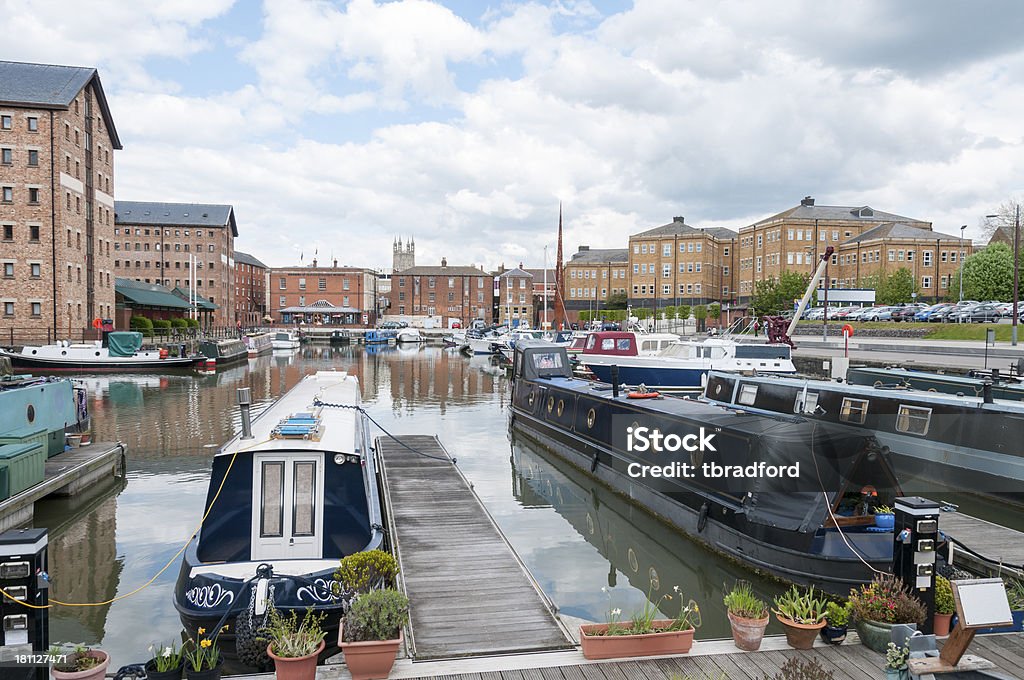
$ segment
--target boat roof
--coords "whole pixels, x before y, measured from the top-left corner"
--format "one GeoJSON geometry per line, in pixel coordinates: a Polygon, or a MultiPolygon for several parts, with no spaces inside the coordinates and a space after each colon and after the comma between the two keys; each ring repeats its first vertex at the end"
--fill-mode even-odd
{"type": "Polygon", "coordinates": [[[264,451],[324,451],[346,453],[363,453],[355,451],[357,410],[350,408],[314,407],[314,398],[329,404],[360,405],[359,379],[342,371],[319,371],[315,374],[306,376],[293,388],[254,419],[252,423],[252,439],[244,440],[237,436],[228,442],[217,455],[232,455],[236,452],[256,453],[264,451]],[[308,438],[288,436],[288,430],[275,432],[284,421],[295,416],[293,422],[315,421],[316,433],[308,438]]]}

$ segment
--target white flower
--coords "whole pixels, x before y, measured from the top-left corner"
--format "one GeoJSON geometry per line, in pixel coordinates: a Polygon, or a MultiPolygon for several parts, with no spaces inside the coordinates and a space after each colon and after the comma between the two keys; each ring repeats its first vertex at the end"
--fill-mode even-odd
{"type": "Polygon", "coordinates": [[[680,591],[679,586],[677,585],[675,586],[674,587],[674,592],[679,593],[680,591]]]}
{"type": "Polygon", "coordinates": [[[172,648],[170,647],[165,647],[163,651],[163,657],[166,658],[170,658],[173,652],[172,648]]]}
{"type": "Polygon", "coordinates": [[[152,644],[148,647],[148,651],[152,654],[155,652],[155,648],[152,644]]]}
{"type": "Polygon", "coordinates": [[[619,616],[621,613],[621,609],[617,608],[616,608],[611,611],[612,615],[617,616],[619,616]]]}
{"type": "Polygon", "coordinates": [[[607,593],[607,588],[605,587],[601,587],[601,591],[605,593],[607,593]]]}

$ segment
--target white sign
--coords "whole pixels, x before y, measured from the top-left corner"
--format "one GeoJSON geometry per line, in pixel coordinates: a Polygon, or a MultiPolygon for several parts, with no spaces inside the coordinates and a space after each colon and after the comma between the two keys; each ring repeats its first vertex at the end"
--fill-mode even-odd
{"type": "MultiPolygon", "coordinates": [[[[830,288],[828,291],[828,298],[829,304],[836,303],[871,304],[875,303],[875,289],[840,289],[830,288]]],[[[820,287],[817,291],[817,299],[819,304],[824,303],[825,290],[820,287]]]]}

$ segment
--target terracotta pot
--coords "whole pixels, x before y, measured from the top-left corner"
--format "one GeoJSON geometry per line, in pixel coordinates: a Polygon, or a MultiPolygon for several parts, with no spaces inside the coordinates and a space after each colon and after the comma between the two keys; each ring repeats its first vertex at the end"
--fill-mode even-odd
{"type": "Polygon", "coordinates": [[[744,651],[755,651],[759,650],[765,631],[770,619],[770,614],[762,619],[753,619],[735,616],[729,611],[728,616],[731,625],[734,642],[737,647],[744,651]]]}
{"type": "Polygon", "coordinates": [[[952,614],[947,614],[935,613],[933,620],[933,633],[939,637],[947,637],[950,633],[952,614]]]}
{"type": "Polygon", "coordinates": [[[277,680],[314,680],[316,676],[316,671],[319,654],[323,651],[326,645],[325,641],[321,641],[315,652],[301,657],[283,657],[276,655],[273,651],[273,643],[269,644],[267,648],[267,654],[274,661],[277,680]]]}
{"type": "MultiPolygon", "coordinates": [[[[601,635],[609,629],[609,624],[589,624],[580,626],[580,639],[583,656],[588,659],[601,659],[664,655],[684,654],[689,652],[693,644],[694,628],[684,631],[668,631],[637,635],[601,635]]],[[[656,630],[670,627],[675,621],[669,620],[652,621],[652,625],[656,630]]]]}
{"type": "Polygon", "coordinates": [[[781,617],[777,617],[778,621],[783,625],[789,646],[795,649],[805,650],[812,649],[814,640],[827,623],[824,620],[815,624],[804,624],[781,617]]]}
{"type": "Polygon", "coordinates": [[[400,630],[398,639],[383,641],[343,642],[343,622],[339,627],[338,643],[343,652],[346,664],[353,680],[379,680],[387,678],[394,663],[399,648],[403,640],[403,635],[400,630]]]}
{"type": "MultiPolygon", "coordinates": [[[[72,672],[61,671],[56,668],[51,668],[51,676],[56,680],[102,680],[105,676],[107,668],[109,664],[109,657],[106,652],[99,650],[89,650],[83,654],[89,657],[103,659],[100,663],[94,667],[88,670],[72,672]]],[[[77,655],[69,654],[69,659],[77,655]]]]}
{"type": "Polygon", "coordinates": [[[158,671],[152,659],[145,664],[146,676],[147,680],[180,680],[183,673],[183,663],[180,663],[177,668],[167,671],[158,671]]]}

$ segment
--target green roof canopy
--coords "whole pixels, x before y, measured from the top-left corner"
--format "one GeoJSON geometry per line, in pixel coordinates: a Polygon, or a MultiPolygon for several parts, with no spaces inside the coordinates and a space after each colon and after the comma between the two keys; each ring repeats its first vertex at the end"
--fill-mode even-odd
{"type": "Polygon", "coordinates": [[[116,278],[115,283],[115,292],[130,301],[142,306],[178,309],[190,309],[189,305],[165,287],[155,284],[150,284],[122,278],[116,278]]]}

